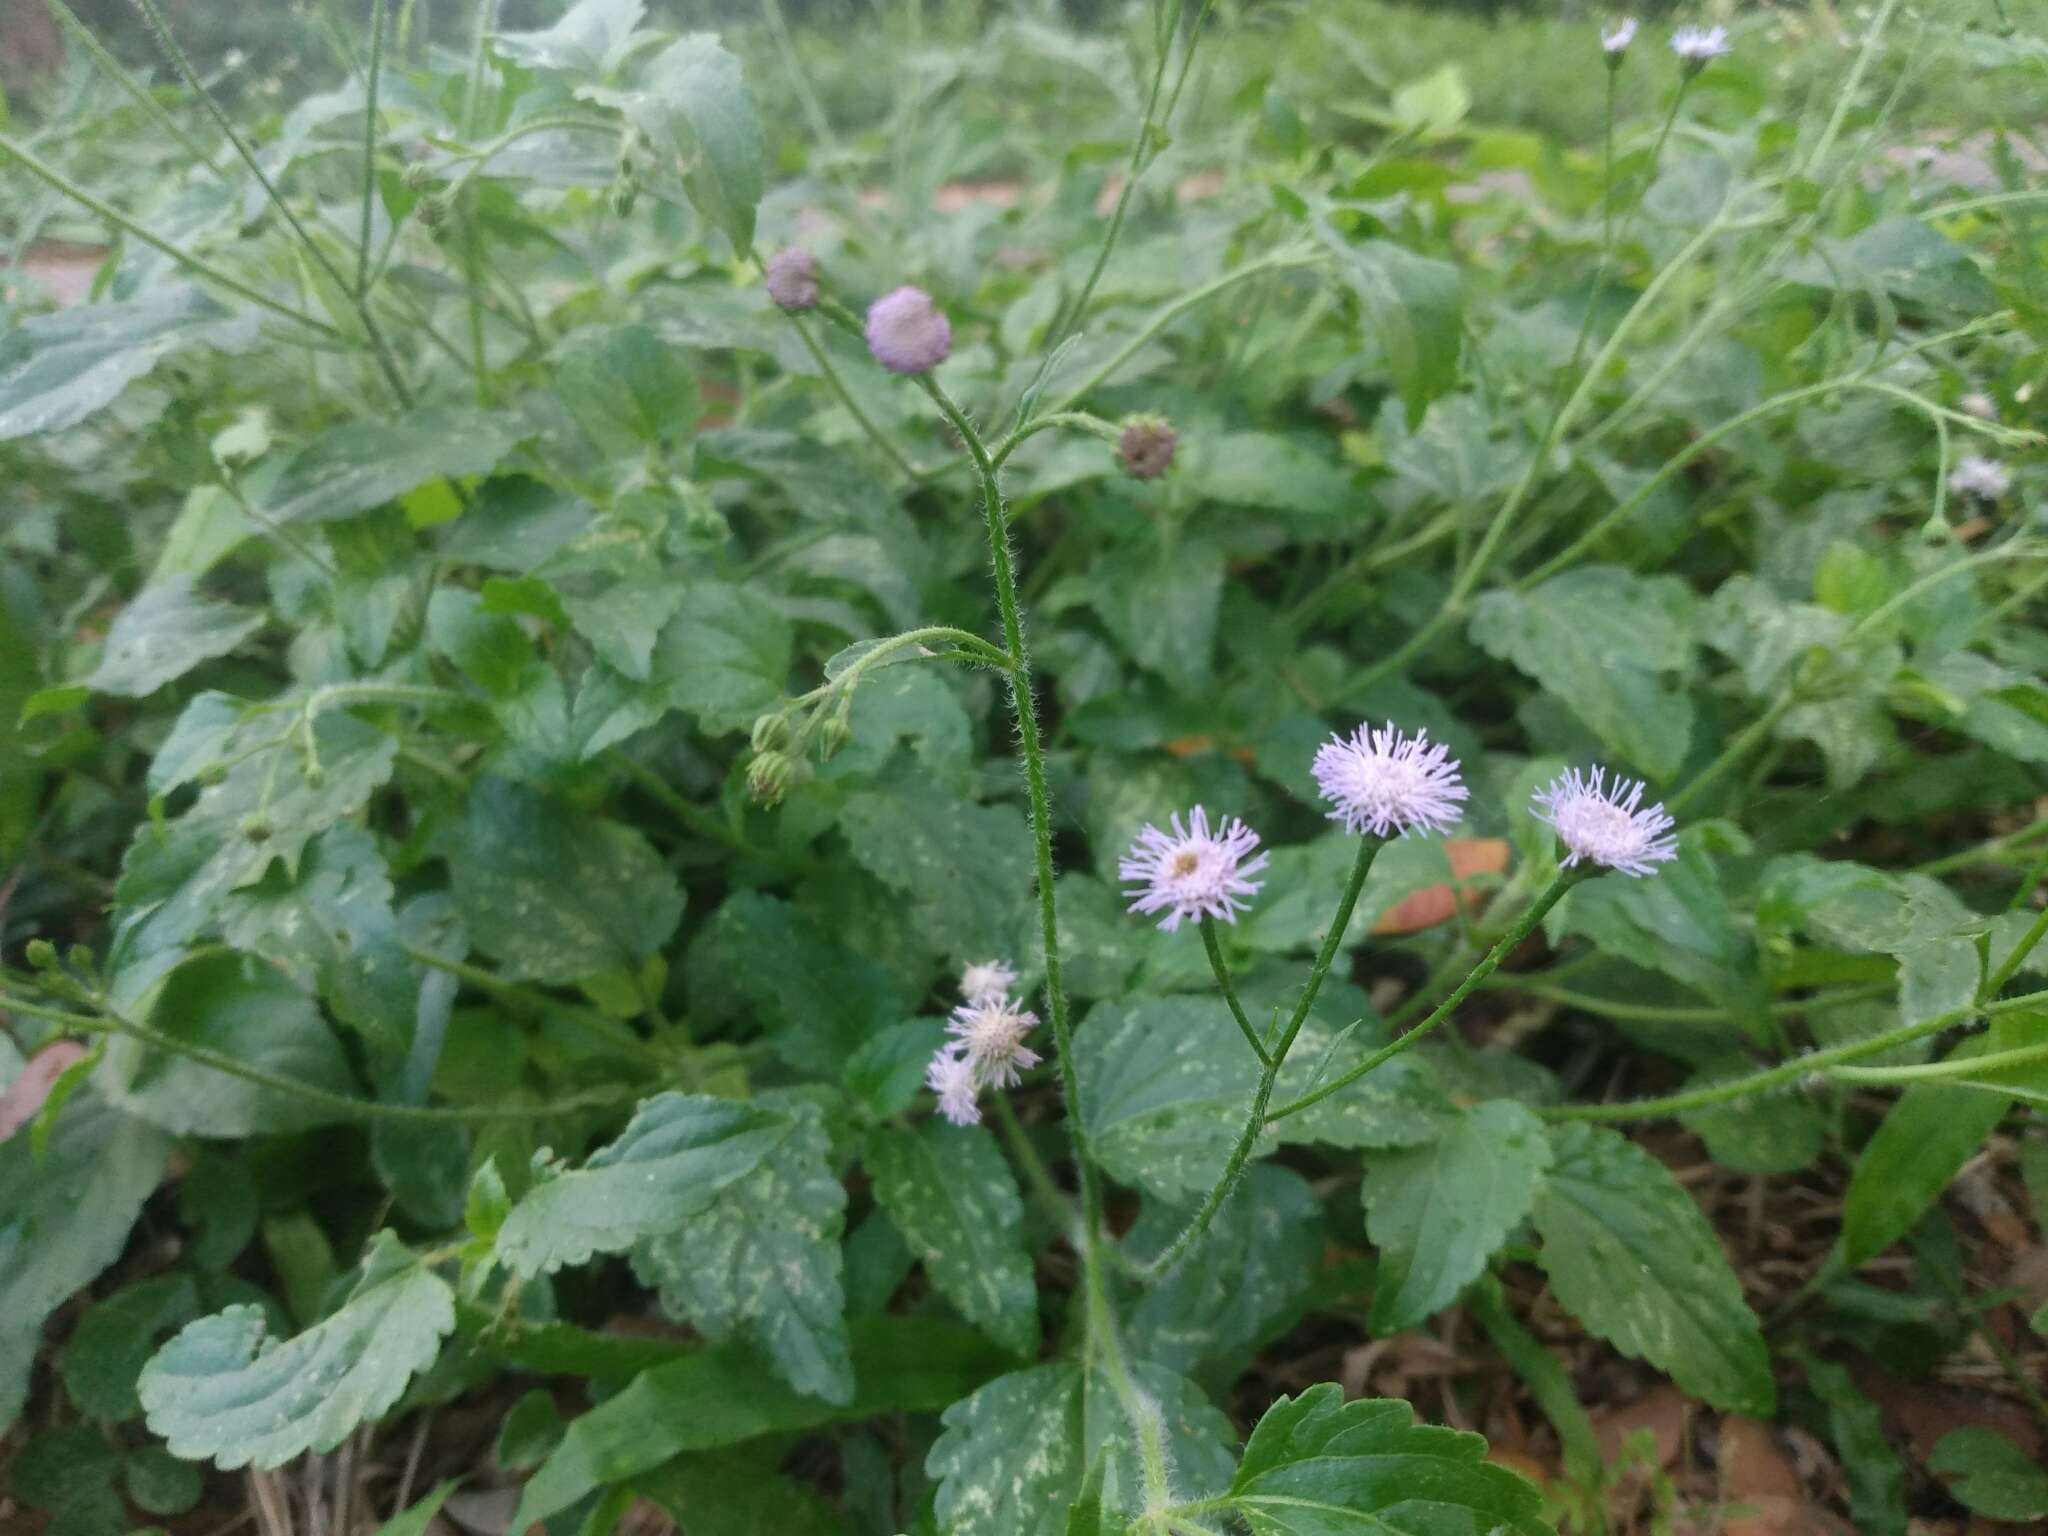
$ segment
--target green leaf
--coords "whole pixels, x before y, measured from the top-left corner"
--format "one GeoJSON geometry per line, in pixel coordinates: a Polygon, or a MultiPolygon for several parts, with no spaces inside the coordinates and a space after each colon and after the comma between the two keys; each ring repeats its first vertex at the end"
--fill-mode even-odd
{"type": "Polygon", "coordinates": [[[788,1115],[792,1128],[751,1170],[727,1186],[708,1206],[634,1247],[633,1265],[642,1282],[659,1290],[664,1309],[717,1343],[739,1332],[755,1340],[796,1390],[842,1404],[852,1401],[854,1390],[841,1277],[846,1193],[834,1170],[831,1141],[817,1106],[786,1092],[763,1096],[757,1106],[788,1115]]]}
{"type": "Polygon", "coordinates": [[[1021,1241],[1023,1209],[1013,1173],[986,1128],[953,1126],[929,1119],[913,1129],[885,1125],[871,1135],[864,1154],[876,1199],[922,1263],[935,1288],[958,1308],[962,1314],[1013,1354],[1035,1354],[1040,1340],[1036,1292],[1030,1257],[1021,1241]]]}
{"type": "Polygon", "coordinates": [[[1162,677],[1182,694],[1197,694],[1209,679],[1225,575],[1225,555],[1219,545],[1184,540],[1165,552],[1146,545],[1125,555],[1111,555],[1100,560],[1095,575],[1095,606],[1133,661],[1162,677]]]}
{"type": "Polygon", "coordinates": [[[167,1516],[185,1513],[197,1504],[203,1492],[202,1475],[197,1467],[172,1455],[161,1447],[145,1446],[129,1453],[123,1465],[124,1479],[132,1500],[148,1513],[167,1516]]]}
{"type": "MultiPolygon", "coordinates": [[[[1257,1346],[1299,1319],[1325,1244],[1320,1207],[1302,1176],[1272,1163],[1256,1163],[1179,1265],[1161,1280],[1143,1290],[1123,1321],[1131,1347],[1142,1357],[1167,1368],[1188,1373],[1211,1364],[1234,1368],[1257,1346]]],[[[1191,1209],[1148,1200],[1124,1244],[1139,1262],[1149,1261],[1178,1236],[1194,1213],[1191,1209]]]]}
{"type": "Polygon", "coordinates": [[[1462,70],[1454,63],[1441,66],[1429,75],[1401,86],[1393,95],[1391,102],[1393,124],[1399,129],[1428,139],[1444,136],[1456,128],[1471,109],[1471,97],[1462,70]]]}
{"type": "Polygon", "coordinates": [[[749,1454],[706,1454],[681,1456],[634,1482],[635,1492],[657,1505],[692,1536],[850,1536],[852,1526],[834,1506],[808,1486],[778,1472],[775,1456],[757,1452],[749,1454]]]}
{"type": "Polygon", "coordinates": [[[449,864],[457,908],[469,938],[480,949],[498,958],[505,978],[566,984],[609,971],[636,970],[671,937],[680,919],[685,897],[673,874],[641,834],[623,824],[591,818],[529,788],[486,777],[472,789],[466,820],[449,834],[449,864]]]}
{"type": "Polygon", "coordinates": [[[2005,1097],[1938,1082],[1912,1084],[1895,1102],[1858,1157],[1845,1200],[1834,1260],[1844,1269],[1854,1269],[1904,1236],[1929,1208],[2003,1118],[2011,1103],[2005,1097]]]}
{"type": "Polygon", "coordinates": [[[660,720],[671,708],[689,713],[707,733],[739,732],[782,698],[791,663],[792,635],[790,623],[771,601],[753,589],[700,580],[682,587],[677,614],[661,629],[649,654],[644,683],[605,667],[593,667],[573,712],[586,758],[660,720]]]}
{"type": "Polygon", "coordinates": [[[1882,1408],[1859,1389],[1848,1369],[1829,1361],[1810,1356],[1803,1359],[1809,1387],[1827,1408],[1830,1440],[1846,1474],[1855,1529],[1863,1536],[1907,1536],[1908,1519],[1905,1502],[1905,1469],[1887,1431],[1882,1408]]]}
{"type": "Polygon", "coordinates": [[[981,806],[934,789],[927,775],[906,773],[848,797],[839,819],[857,861],[913,905],[915,928],[933,947],[961,965],[1006,950],[1029,905],[1032,859],[1027,823],[1015,809],[981,806]]]}
{"type": "Polygon", "coordinates": [[[256,338],[260,326],[253,312],[238,315],[195,286],[164,285],[135,300],[87,304],[21,320],[0,336],[0,440],[68,428],[111,403],[133,381],[151,372],[166,355],[190,343],[199,342],[230,353],[245,350],[256,338]]]}
{"type": "Polygon", "coordinates": [[[666,49],[647,68],[644,88],[618,104],[656,142],[671,147],[691,168],[685,183],[700,212],[727,234],[736,253],[747,254],[753,243],[756,207],[762,191],[765,150],[761,121],[738,60],[711,33],[686,35],[666,49]]]}
{"type": "Polygon", "coordinates": [[[1692,665],[1694,642],[1691,593],[1675,576],[1641,577],[1614,566],[1586,566],[1561,573],[1525,592],[1494,590],[1476,603],[1469,629],[1473,643],[1531,677],[1574,712],[1604,743],[1641,772],[1657,780],[1673,777],[1685,759],[1693,727],[1693,708],[1682,684],[1692,665]]]}
{"type": "Polygon", "coordinates": [[[1572,1122],[1551,1130],[1555,1160],[1532,1214],[1543,1244],[1539,1260],[1561,1303],[1594,1334],[1667,1373],[1682,1389],[1722,1409],[1768,1415],[1776,1396],[1761,1331],[1713,1230],[1693,1200],[1654,1157],[1615,1131],[1572,1122]]]}
{"type": "Polygon", "coordinates": [[[1529,1110],[1506,1100],[1482,1104],[1453,1123],[1445,1135],[1427,1146],[1379,1153],[1368,1165],[1362,1190],[1368,1234],[1381,1255],[1368,1326],[1380,1336],[1418,1325],[1457,1297],[1485,1268],[1490,1256],[1529,1214],[1553,1157],[1540,1120],[1529,1110]]]}
{"type": "MultiPolygon", "coordinates": [[[[927,1455],[926,1472],[941,1482],[934,1510],[946,1536],[1065,1536],[1068,1509],[1080,1498],[1090,1466],[1105,1457],[1115,1460],[1114,1478],[1134,1514],[1145,1487],[1135,1448],[1135,1436],[1105,1376],[1073,1362],[1057,1362],[1003,1375],[945,1411],[944,1430],[927,1455]]],[[[1228,1422],[1186,1378],[1151,1364],[1138,1364],[1132,1374],[1157,1408],[1177,1497],[1196,1499],[1220,1492],[1229,1477],[1235,1436],[1228,1422]]]]}
{"type": "Polygon", "coordinates": [[[550,70],[601,78],[615,66],[645,13],[645,0],[577,0],[552,27],[540,30],[496,33],[492,38],[499,54],[527,69],[550,70]]]}
{"type": "Polygon", "coordinates": [[[267,1340],[263,1309],[241,1304],[187,1326],[145,1367],[139,1388],[149,1427],[181,1458],[213,1460],[222,1470],[274,1468],[308,1451],[329,1452],[361,1424],[378,1418],[396,1402],[413,1375],[431,1364],[455,1322],[453,1295],[446,1283],[404,1250],[388,1232],[378,1234],[360,1282],[338,1311],[288,1341],[267,1340]]]}
{"type": "Polygon", "coordinates": [[[615,456],[676,443],[693,431],[698,413],[696,378],[681,350],[661,341],[647,325],[635,323],[576,331],[557,346],[553,354],[552,386],[569,413],[602,450],[615,456]]]}
{"type": "Polygon", "coordinates": [[[462,1222],[470,1168],[471,1133],[463,1125],[446,1121],[380,1117],[372,1122],[369,1136],[371,1166],[400,1209],[411,1220],[431,1230],[446,1230],[462,1222]]]}
{"type": "Polygon", "coordinates": [[[669,1232],[707,1208],[723,1189],[750,1173],[791,1131],[789,1117],[710,1097],[669,1092],[644,1101],[619,1138],[589,1156],[581,1170],[558,1171],[537,1157],[536,1182],[505,1218],[494,1240],[493,1257],[523,1277],[586,1261],[595,1254],[623,1251],[648,1238],[669,1232]]]}
{"type": "Polygon", "coordinates": [[[892,1412],[935,1412],[963,1396],[1001,1364],[975,1332],[931,1318],[871,1318],[851,1325],[852,1357],[857,1388],[854,1400],[841,1408],[799,1393],[782,1382],[769,1361],[753,1346],[734,1341],[643,1372],[628,1387],[572,1421],[562,1444],[527,1484],[509,1529],[520,1531],[569,1507],[595,1489],[644,1474],[684,1452],[721,1449],[756,1437],[805,1430],[841,1419],[858,1420],[892,1412]]]}
{"type": "Polygon", "coordinates": [[[1270,433],[1242,432],[1199,438],[1188,446],[1179,474],[1184,491],[1203,500],[1313,516],[1345,516],[1363,522],[1372,503],[1352,485],[1350,476],[1329,449],[1319,450],[1303,440],[1270,433]]]}
{"type": "Polygon", "coordinates": [[[159,1336],[192,1320],[199,1313],[198,1291],[190,1274],[172,1274],[134,1284],[92,1304],[80,1317],[63,1352],[63,1374],[67,1396],[83,1416],[121,1422],[141,1412],[135,1383],[159,1342],[159,1336]]]}
{"type": "Polygon", "coordinates": [[[1973,1426],[1952,1430],[1937,1442],[1927,1460],[1928,1469],[1938,1474],[1954,1474],[1949,1490],[1954,1497],[1974,1512],[2002,1521],[2033,1521],[2048,1518],[2048,1470],[2039,1465],[2007,1437],[1987,1428],[1973,1426]]]}
{"type": "MultiPolygon", "coordinates": [[[[233,954],[216,954],[178,968],[158,994],[148,1022],[174,1041],[207,1048],[324,1094],[353,1098],[359,1091],[336,1037],[311,996],[271,968],[233,954]]],[[[229,1074],[201,1062],[124,1036],[109,1043],[106,1090],[124,1109],[177,1134],[234,1137],[297,1130],[343,1118],[344,1110],[229,1074]]]]}
{"type": "Polygon", "coordinates": [[[1791,280],[1820,287],[1888,295],[1902,304],[1959,320],[1993,311],[2000,302],[1995,287],[1979,268],[1974,254],[1916,218],[1896,216],[1881,220],[1846,240],[1824,237],[1815,242],[1825,253],[1798,258],[1786,273],[1791,280]]]}
{"type": "Polygon", "coordinates": [[[1559,905],[1545,927],[1553,939],[1576,933],[1617,959],[1659,970],[1700,994],[1727,1006],[1736,1022],[1760,1027],[1765,1017],[1766,999],[1757,958],[1746,925],[1739,921],[1724,891],[1715,862],[1697,846],[1687,843],[1676,860],[1662,867],[1655,879],[1601,880],[1574,888],[1559,905]]]}
{"type": "Polygon", "coordinates": [[[1448,393],[1457,383],[1463,330],[1461,280],[1457,269],[1447,263],[1419,255],[1388,240],[1375,239],[1353,244],[1323,225],[1318,232],[1335,259],[1338,272],[1358,298],[1367,337],[1378,343],[1406,411],[1408,427],[1418,427],[1430,402],[1448,393]]]}
{"type": "Polygon", "coordinates": [[[1257,1536],[1448,1536],[1454,1532],[1512,1533],[1516,1536],[1551,1536],[1539,1491],[1515,1474],[1485,1462],[1486,1442],[1478,1435],[1414,1423],[1412,1410],[1406,1402],[1362,1399],[1346,1403],[1337,1384],[1323,1384],[1274,1403],[1256,1425],[1226,1499],[1257,1536]]]}
{"type": "Polygon", "coordinates": [[[434,1519],[449,1496],[460,1486],[458,1480],[450,1479],[440,1484],[419,1500],[381,1526],[375,1536],[424,1536],[433,1526],[434,1519]]]}
{"type": "Polygon", "coordinates": [[[336,522],[379,507],[431,480],[482,475],[495,468],[517,441],[505,428],[506,417],[458,407],[426,406],[389,420],[362,419],[331,428],[293,456],[263,500],[262,510],[273,523],[336,522]]]}
{"type": "Polygon", "coordinates": [[[146,589],[120,611],[110,628],[99,663],[86,685],[99,693],[141,698],[204,662],[229,653],[264,624],[263,613],[200,597],[190,576],[175,576],[146,589]]]}
{"type": "Polygon", "coordinates": [[[139,1211],[161,1177],[170,1142],[157,1128],[118,1112],[94,1091],[77,1096],[57,1122],[43,1157],[37,1160],[24,1133],[0,1141],[0,1430],[12,1425],[23,1403],[43,1320],[120,1256],[139,1211]]]}

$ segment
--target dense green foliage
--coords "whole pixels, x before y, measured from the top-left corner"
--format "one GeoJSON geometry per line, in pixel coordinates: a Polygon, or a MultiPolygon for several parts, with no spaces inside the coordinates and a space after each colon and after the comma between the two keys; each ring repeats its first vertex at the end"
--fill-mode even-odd
{"type": "MultiPolygon", "coordinates": [[[[640,1495],[704,1533],[1540,1532],[1587,1520],[1601,1472],[1585,1419],[1508,1303],[1533,1275],[1586,1332],[1717,1409],[1832,1425],[1867,1531],[1904,1531],[1904,1488],[1842,1360],[1955,1349],[1959,1299],[1937,1263],[1883,1306],[1854,1271],[1902,1240],[1938,1245],[1943,1190],[1995,1131],[2048,1107],[2046,457],[2024,422],[2043,377],[2048,239],[2024,149],[1983,127],[2048,75],[2048,41],[1983,16],[1879,11],[1846,47],[1814,17],[1758,15],[1696,71],[1648,28],[1610,73],[1591,24],[1549,28],[1533,60],[1405,58],[1326,16],[1154,2],[1091,34],[1029,6],[971,33],[905,7],[836,34],[665,32],[636,0],[580,0],[561,17],[444,50],[375,9],[346,79],[268,112],[83,58],[54,117],[0,137],[11,236],[111,239],[86,303],[49,309],[17,282],[0,336],[0,947],[0,1079],[26,1123],[0,1146],[0,1419],[28,1418],[11,1485],[80,1536],[192,1507],[199,1463],[272,1468],[465,1395],[507,1405],[500,1464],[528,1472],[516,1524],[601,1533],[640,1495]],[[1260,1352],[1318,1320],[1385,1337],[1461,1305],[1532,1384],[1570,1474],[1548,1497],[1403,1403],[1243,1390],[1260,1352]],[[1846,1179],[1841,1226],[1790,1330],[1767,1331],[1696,1198],[1625,1125],[1677,1118],[1727,1168],[1846,1179]],[[1309,757],[1362,719],[1428,729],[1471,792],[1452,837],[1358,838],[1327,820],[1309,757]],[[1256,827],[1272,856],[1242,918],[1169,932],[1126,912],[1117,863],[1141,828],[1199,803],[1256,827]],[[1044,1062],[959,1125],[924,1090],[964,966],[1013,963],[1044,1062]],[[1676,856],[1642,877],[1567,864],[1531,793],[1589,761],[1646,781],[1678,819],[1676,856]],[[847,311],[911,282],[951,318],[951,356],[927,378],[885,372],[847,311]],[[794,244],[817,254],[825,305],[779,314],[761,258],[794,244]],[[1165,475],[1124,473],[1118,423],[1144,412],[1179,433],[1165,475]],[[1488,94],[1497,74],[1570,105],[1527,111],[1488,94]],[[622,1310],[677,1324],[657,1337],[603,1331],[622,1310]],[[1984,80],[1953,112],[1930,80],[1984,80]]],[[[1965,1504],[2012,1519],[2043,1491],[2009,1440],[1971,1430],[1934,1458],[1965,1504]]]]}

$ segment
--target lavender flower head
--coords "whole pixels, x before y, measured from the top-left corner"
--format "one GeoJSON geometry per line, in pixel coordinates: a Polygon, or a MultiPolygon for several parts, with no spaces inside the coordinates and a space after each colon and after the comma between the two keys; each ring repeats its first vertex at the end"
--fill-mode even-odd
{"type": "Polygon", "coordinates": [[[1677,857],[1677,843],[1670,831],[1676,824],[1660,803],[1640,809],[1645,783],[1618,776],[1604,786],[1605,770],[1595,765],[1587,776],[1571,768],[1534,795],[1533,814],[1556,830],[1569,852],[1561,864],[1568,868],[1585,859],[1637,877],[1653,874],[1655,865],[1677,857]]]}
{"type": "Polygon", "coordinates": [[[949,323],[926,291],[913,286],[902,286],[878,300],[867,311],[865,337],[875,358],[893,372],[908,375],[925,374],[949,357],[952,337],[949,323]]]}
{"type": "Polygon", "coordinates": [[[1179,435],[1165,418],[1152,414],[1138,414],[1130,417],[1123,423],[1117,446],[1117,457],[1124,470],[1133,477],[1142,480],[1154,479],[1164,474],[1174,463],[1179,435]]]}
{"type": "Polygon", "coordinates": [[[1696,72],[1713,59],[1728,54],[1731,50],[1726,29],[1720,25],[1707,28],[1688,25],[1676,28],[1670,39],[1670,47],[1689,72],[1696,72]]]}
{"type": "Polygon", "coordinates": [[[1634,40],[1639,30],[1639,24],[1635,18],[1627,16],[1611,27],[1602,29],[1600,36],[1601,47],[1611,62],[1617,62],[1634,40]]]}
{"type": "Polygon", "coordinates": [[[951,1045],[941,1049],[932,1059],[927,1068],[926,1084],[937,1097],[939,1113],[952,1124],[963,1127],[978,1124],[982,1116],[977,1101],[978,1087],[974,1065],[963,1050],[951,1045]]]}
{"type": "Polygon", "coordinates": [[[1456,824],[1468,792],[1461,780],[1459,765],[1444,745],[1428,743],[1426,729],[1405,737],[1392,722],[1377,730],[1362,725],[1348,738],[1336,734],[1317,750],[1311,769],[1324,799],[1335,807],[1328,815],[1354,834],[1386,837],[1416,830],[1443,832],[1456,824]]]}
{"type": "Polygon", "coordinates": [[[817,260],[810,251],[801,247],[788,247],[776,253],[767,263],[765,271],[765,286],[773,302],[784,311],[792,313],[811,310],[818,304],[820,296],[817,260]]]}
{"type": "Polygon", "coordinates": [[[1257,851],[1259,836],[1235,818],[1220,822],[1212,832],[1205,809],[1197,805],[1189,812],[1185,824],[1178,812],[1170,818],[1170,835],[1147,823],[1119,865],[1119,879],[1126,883],[1131,912],[1146,915],[1165,913],[1157,927],[1171,933],[1185,920],[1211,918],[1232,922],[1263,883],[1245,878],[1267,867],[1268,855],[1257,851]]]}
{"type": "Polygon", "coordinates": [[[1977,455],[1966,455],[1959,459],[1948,474],[1948,485],[1955,492],[1988,501],[2000,501],[2011,489],[2011,472],[1996,461],[1977,455]]]}
{"type": "Polygon", "coordinates": [[[967,966],[962,972],[959,983],[961,993],[969,1004],[978,1004],[993,998],[1006,998],[1018,979],[1018,972],[1004,961],[999,959],[967,966]]]}
{"type": "Polygon", "coordinates": [[[1006,1088],[1018,1083],[1022,1071],[1037,1066],[1041,1058],[1023,1044],[1026,1036],[1038,1023],[1035,1013],[1024,1010],[1007,995],[997,995],[956,1007],[946,1027],[969,1063],[976,1082],[983,1087],[1006,1088]]]}

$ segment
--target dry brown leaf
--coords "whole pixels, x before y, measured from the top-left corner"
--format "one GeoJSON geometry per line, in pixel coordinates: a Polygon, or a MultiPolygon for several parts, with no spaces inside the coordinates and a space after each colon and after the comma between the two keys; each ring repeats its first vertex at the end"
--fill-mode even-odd
{"type": "MultiPolygon", "coordinates": [[[[1399,901],[1376,921],[1371,932],[1377,935],[1400,935],[1418,932],[1450,920],[1459,910],[1459,887],[1447,882],[1423,888],[1399,901]]],[[[1447,839],[1444,846],[1456,882],[1504,872],[1509,860],[1509,843],[1497,838],[1447,839]]],[[[1463,890],[1464,905],[1469,908],[1480,900],[1484,892],[1468,888],[1463,890]]]]}

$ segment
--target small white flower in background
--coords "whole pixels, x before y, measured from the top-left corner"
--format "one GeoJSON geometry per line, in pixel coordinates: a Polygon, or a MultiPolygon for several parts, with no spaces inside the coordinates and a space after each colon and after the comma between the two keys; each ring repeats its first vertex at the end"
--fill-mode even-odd
{"type": "Polygon", "coordinates": [[[999,1088],[1015,1086],[1022,1072],[1038,1065],[1041,1057],[1024,1045],[1025,1036],[1039,1023],[1035,1014],[1023,1009],[1008,996],[999,994],[956,1007],[946,1027],[964,1053],[980,1086],[999,1088]]]}
{"type": "Polygon", "coordinates": [[[1170,820],[1170,834],[1147,823],[1119,865],[1119,879],[1127,884],[1131,912],[1147,915],[1165,913],[1158,927],[1171,933],[1184,921],[1207,917],[1232,922],[1262,884],[1244,878],[1266,867],[1269,856],[1257,850],[1259,837],[1238,819],[1222,820],[1212,832],[1205,809],[1197,805],[1189,812],[1185,824],[1177,813],[1170,820]]]}
{"type": "Polygon", "coordinates": [[[1954,492],[1988,501],[1996,501],[2003,498],[2011,489],[2011,474],[2002,464],[1982,456],[1966,455],[1959,459],[1949,473],[1948,484],[1954,492]]]}
{"type": "Polygon", "coordinates": [[[1637,35],[1640,26],[1634,17],[1626,17],[1610,28],[1603,29],[1600,36],[1602,50],[1610,56],[1617,56],[1625,52],[1637,35]]]}
{"type": "Polygon", "coordinates": [[[992,998],[1006,998],[1018,979],[1018,972],[1001,959],[986,962],[967,966],[962,972],[959,983],[961,993],[969,1004],[976,1004],[992,998]]]}
{"type": "Polygon", "coordinates": [[[1655,865],[1676,858],[1677,842],[1670,834],[1675,823],[1660,803],[1640,809],[1645,784],[1618,776],[1604,786],[1605,770],[1595,765],[1587,776],[1572,768],[1535,794],[1534,815],[1554,828],[1569,851],[1561,864],[1569,868],[1584,859],[1636,876],[1652,874],[1655,865]]]}
{"type": "Polygon", "coordinates": [[[974,1066],[965,1053],[954,1045],[947,1045],[933,1057],[927,1068],[926,1084],[937,1096],[939,1113],[956,1127],[979,1124],[982,1116],[977,1103],[978,1087],[974,1066]]]}
{"type": "Polygon", "coordinates": [[[1429,744],[1426,729],[1405,737],[1392,722],[1379,729],[1361,725],[1350,738],[1335,735],[1317,750],[1311,768],[1323,797],[1335,807],[1328,819],[1340,821],[1350,833],[1385,837],[1417,830],[1444,832],[1457,823],[1468,791],[1461,781],[1459,765],[1443,744],[1429,744]]]}
{"type": "Polygon", "coordinates": [[[1713,59],[1728,54],[1731,50],[1726,29],[1720,26],[1706,28],[1688,25],[1675,29],[1670,40],[1670,48],[1690,69],[1697,70],[1713,59]]]}
{"type": "Polygon", "coordinates": [[[1991,395],[1983,391],[1974,391],[1963,396],[1959,403],[1961,409],[1967,414],[1982,420],[1990,421],[1998,419],[1998,408],[1996,402],[1991,395]]]}

